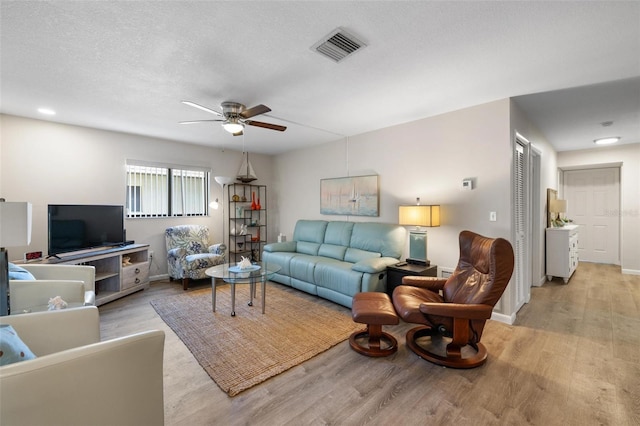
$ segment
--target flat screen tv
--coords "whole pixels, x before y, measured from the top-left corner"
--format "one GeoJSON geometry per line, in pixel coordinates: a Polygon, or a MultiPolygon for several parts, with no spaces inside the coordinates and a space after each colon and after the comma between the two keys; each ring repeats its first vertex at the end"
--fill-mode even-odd
{"type": "Polygon", "coordinates": [[[53,256],[62,253],[102,247],[122,245],[125,241],[124,218],[124,208],[120,205],[48,205],[48,255],[53,256]]]}

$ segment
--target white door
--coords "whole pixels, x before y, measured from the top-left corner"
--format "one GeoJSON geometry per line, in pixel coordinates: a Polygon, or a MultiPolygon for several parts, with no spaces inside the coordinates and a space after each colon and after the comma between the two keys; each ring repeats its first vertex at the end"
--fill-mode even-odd
{"type": "Polygon", "coordinates": [[[620,168],[603,168],[601,169],[573,170],[564,172],[564,189],[567,208],[566,216],[580,226],[579,231],[579,260],[589,262],[611,264],[620,264],[619,248],[620,206],[620,168]]]}

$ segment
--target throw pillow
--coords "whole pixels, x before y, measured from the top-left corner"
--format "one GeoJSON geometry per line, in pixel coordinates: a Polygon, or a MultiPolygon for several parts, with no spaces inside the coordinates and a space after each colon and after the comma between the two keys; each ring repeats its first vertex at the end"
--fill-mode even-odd
{"type": "Polygon", "coordinates": [[[0,324],[0,366],[31,359],[35,359],[36,357],[26,344],[21,340],[16,332],[10,324],[0,324]]]}
{"type": "Polygon", "coordinates": [[[35,278],[30,272],[23,268],[14,264],[9,262],[9,280],[35,280],[35,278]]]}

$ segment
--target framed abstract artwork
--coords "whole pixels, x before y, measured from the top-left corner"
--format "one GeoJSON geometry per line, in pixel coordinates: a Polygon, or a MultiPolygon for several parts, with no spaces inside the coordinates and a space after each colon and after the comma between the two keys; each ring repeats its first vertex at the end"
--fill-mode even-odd
{"type": "Polygon", "coordinates": [[[378,175],[361,176],[321,179],[320,184],[320,213],[327,215],[379,216],[379,198],[378,175]]]}

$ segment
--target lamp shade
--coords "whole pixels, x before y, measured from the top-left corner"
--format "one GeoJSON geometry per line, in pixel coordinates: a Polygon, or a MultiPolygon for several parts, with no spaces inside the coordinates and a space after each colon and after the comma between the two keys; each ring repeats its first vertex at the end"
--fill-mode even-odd
{"type": "Polygon", "coordinates": [[[15,247],[30,245],[31,240],[32,204],[25,202],[0,202],[0,247],[15,247]]]}
{"type": "Polygon", "coordinates": [[[429,227],[436,227],[440,226],[440,205],[408,205],[406,206],[399,206],[399,224],[402,225],[420,226],[429,227]]]}
{"type": "Polygon", "coordinates": [[[236,120],[238,119],[230,119],[230,120],[223,123],[222,126],[226,131],[232,134],[235,134],[243,131],[244,127],[245,126],[241,123],[236,120]]]}
{"type": "Polygon", "coordinates": [[[565,213],[567,210],[567,200],[556,199],[555,200],[551,200],[550,204],[550,210],[551,212],[560,213],[565,213]]]}
{"type": "Polygon", "coordinates": [[[214,178],[217,183],[222,187],[224,187],[224,185],[228,185],[234,182],[234,178],[233,177],[223,176],[215,176],[214,178]]]}

